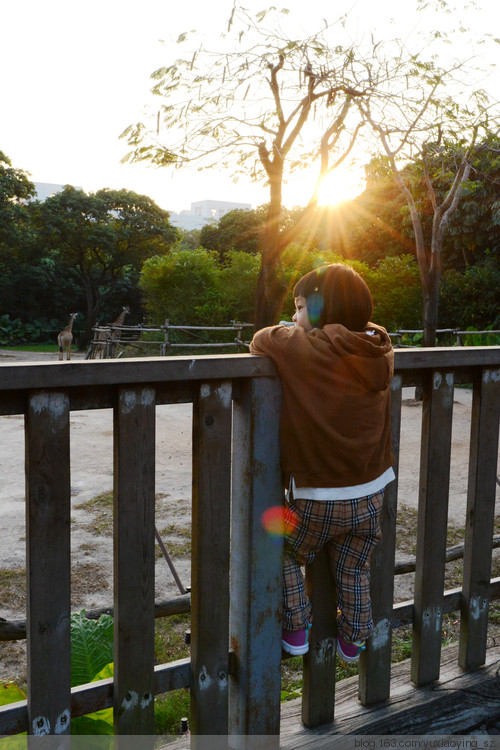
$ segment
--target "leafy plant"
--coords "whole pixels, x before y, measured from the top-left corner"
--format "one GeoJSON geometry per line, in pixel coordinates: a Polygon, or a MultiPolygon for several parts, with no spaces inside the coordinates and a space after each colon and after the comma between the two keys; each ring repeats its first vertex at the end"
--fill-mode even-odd
{"type": "MultiPolygon", "coordinates": [[[[471,334],[467,334],[464,338],[464,346],[496,346],[500,345],[500,335],[495,333],[483,334],[474,334],[473,332],[477,330],[474,327],[470,326],[465,329],[471,332],[471,334]]],[[[493,325],[490,325],[483,330],[489,331],[493,331],[493,325]]]]}
{"type": "Polygon", "coordinates": [[[113,661],[113,618],[108,615],[103,615],[97,620],[88,619],[85,615],[85,611],[71,615],[71,687],[92,681],[99,672],[108,664],[113,661]]]}

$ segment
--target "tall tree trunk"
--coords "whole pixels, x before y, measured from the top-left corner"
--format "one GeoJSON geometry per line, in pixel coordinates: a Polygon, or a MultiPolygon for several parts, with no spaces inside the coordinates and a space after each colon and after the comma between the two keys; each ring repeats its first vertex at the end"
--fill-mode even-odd
{"type": "Polygon", "coordinates": [[[424,288],[423,295],[423,339],[422,343],[424,347],[434,347],[436,344],[436,333],[438,322],[439,283],[439,281],[434,279],[428,288],[424,288]]]}
{"type": "Polygon", "coordinates": [[[280,236],[280,225],[282,209],[282,188],[283,170],[282,163],[276,160],[268,169],[270,188],[270,200],[267,218],[264,228],[261,255],[261,266],[257,283],[254,317],[255,330],[274,324],[278,321],[280,311],[287,293],[287,286],[281,264],[281,256],[283,248],[280,236]]]}

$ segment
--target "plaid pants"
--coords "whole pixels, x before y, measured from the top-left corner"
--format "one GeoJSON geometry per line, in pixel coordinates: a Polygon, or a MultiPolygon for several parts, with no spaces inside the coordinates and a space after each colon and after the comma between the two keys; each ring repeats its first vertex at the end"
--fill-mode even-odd
{"type": "Polygon", "coordinates": [[[367,638],[373,625],[371,611],[369,566],[371,555],[381,536],[379,519],[384,496],[384,489],[376,494],[356,499],[335,501],[319,501],[293,498],[290,492],[287,508],[295,524],[285,541],[283,583],[283,627],[288,630],[297,630],[308,626],[312,619],[312,606],[306,595],[301,567],[311,563],[319,550],[325,545],[328,554],[332,573],[337,583],[338,607],[341,611],[337,626],[347,641],[367,638]]]}

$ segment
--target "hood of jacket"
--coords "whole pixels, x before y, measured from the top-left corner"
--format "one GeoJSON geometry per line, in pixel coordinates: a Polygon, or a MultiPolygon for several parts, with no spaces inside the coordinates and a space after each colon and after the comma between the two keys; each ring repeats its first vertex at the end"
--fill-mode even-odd
{"type": "Polygon", "coordinates": [[[375,324],[369,323],[364,331],[360,332],[351,331],[339,324],[327,324],[321,329],[312,329],[327,338],[335,351],[336,355],[342,358],[344,364],[361,383],[370,391],[381,391],[387,388],[393,375],[394,353],[390,338],[384,328],[375,324]]]}

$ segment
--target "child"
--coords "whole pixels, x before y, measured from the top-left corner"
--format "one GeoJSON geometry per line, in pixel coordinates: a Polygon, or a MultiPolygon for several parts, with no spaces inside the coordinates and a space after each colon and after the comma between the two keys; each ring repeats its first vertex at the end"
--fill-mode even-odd
{"type": "Polygon", "coordinates": [[[290,654],[305,654],[308,649],[308,632],[312,618],[311,605],[305,593],[301,567],[312,562],[317,552],[325,545],[337,584],[339,617],[338,621],[337,652],[344,661],[356,661],[372,626],[369,580],[369,566],[371,555],[380,537],[379,519],[386,484],[394,479],[390,429],[390,385],[393,373],[393,350],[386,329],[368,322],[373,312],[372,298],[367,285],[351,267],[334,263],[306,274],[294,287],[295,307],[294,326],[278,325],[256,332],[250,347],[250,353],[272,357],[279,371],[284,389],[280,429],[281,459],[288,491],[286,502],[287,512],[294,522],[285,542],[282,648],[290,654]]]}

